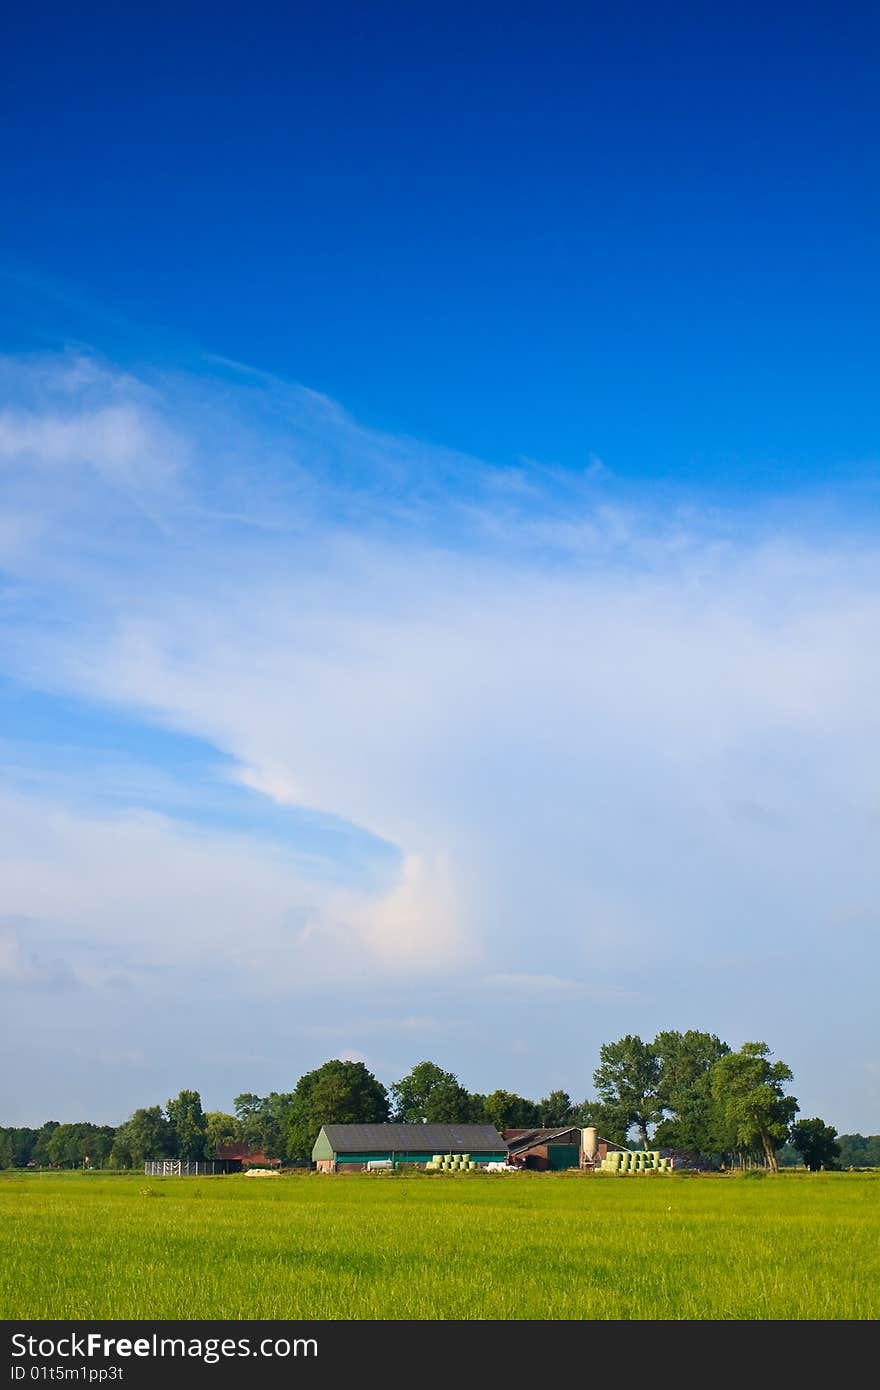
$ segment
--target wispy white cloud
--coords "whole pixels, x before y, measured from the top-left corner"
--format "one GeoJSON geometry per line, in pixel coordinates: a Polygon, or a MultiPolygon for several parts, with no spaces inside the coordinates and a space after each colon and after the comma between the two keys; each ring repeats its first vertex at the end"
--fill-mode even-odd
{"type": "MultiPolygon", "coordinates": [[[[729,956],[732,937],[751,961],[784,942],[809,991],[822,992],[811,955],[847,887],[853,901],[877,898],[876,856],[865,851],[877,824],[880,567],[874,545],[787,513],[724,513],[697,500],[659,506],[634,498],[594,467],[576,478],[523,462],[511,471],[366,429],[326,397],[221,363],[215,376],[132,372],[80,358],[8,363],[2,377],[9,401],[0,430],[7,515],[0,545],[8,585],[0,600],[0,638],[15,679],[200,737],[224,755],[226,775],[275,804],[307,807],[361,828],[399,851],[374,891],[314,880],[272,843],[182,824],[175,814],[146,814],[133,792],[130,810],[74,811],[62,785],[10,791],[0,810],[7,830],[1,911],[25,913],[81,939],[124,941],[126,958],[151,969],[189,969],[207,955],[254,990],[341,989],[358,976],[395,992],[392,1013],[434,1017],[437,1009],[399,982],[467,977],[496,1012],[510,996],[582,1001],[640,1027],[689,1025],[672,1004],[711,1027],[745,1035],[749,1003],[717,982],[713,999],[696,994],[694,974],[729,956]]],[[[837,988],[858,998],[867,960],[842,965],[837,988]]]]}
{"type": "Polygon", "coordinates": [[[66,961],[52,957],[46,958],[26,945],[22,928],[12,923],[0,923],[0,988],[7,986],[28,990],[53,990],[75,988],[78,982],[74,973],[66,961]]]}

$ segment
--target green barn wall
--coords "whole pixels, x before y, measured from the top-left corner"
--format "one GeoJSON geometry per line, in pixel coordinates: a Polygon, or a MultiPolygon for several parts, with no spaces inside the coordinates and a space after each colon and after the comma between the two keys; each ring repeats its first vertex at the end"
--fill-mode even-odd
{"type": "Polygon", "coordinates": [[[580,1151],[578,1145],[556,1145],[550,1144],[547,1149],[548,1159],[548,1165],[551,1170],[558,1171],[579,1167],[580,1157],[580,1151]]]}

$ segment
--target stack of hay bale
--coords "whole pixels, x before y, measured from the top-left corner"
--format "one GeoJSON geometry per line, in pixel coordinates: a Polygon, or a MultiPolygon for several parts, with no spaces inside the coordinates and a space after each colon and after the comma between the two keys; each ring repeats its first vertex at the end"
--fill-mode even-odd
{"type": "Polygon", "coordinates": [[[450,1172],[477,1169],[477,1163],[471,1159],[470,1154],[449,1154],[444,1155],[434,1155],[432,1160],[425,1165],[426,1171],[438,1172],[436,1171],[450,1172]]]}
{"type": "Polygon", "coordinates": [[[670,1171],[671,1166],[669,1158],[662,1158],[659,1151],[610,1151],[600,1164],[600,1171],[618,1174],[629,1173],[662,1172],[670,1171]]]}

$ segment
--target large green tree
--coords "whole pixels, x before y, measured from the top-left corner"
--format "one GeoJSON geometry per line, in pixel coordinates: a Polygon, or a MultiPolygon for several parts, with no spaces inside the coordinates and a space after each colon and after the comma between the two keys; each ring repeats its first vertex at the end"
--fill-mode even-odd
{"type": "Polygon", "coordinates": [[[632,1125],[637,1128],[643,1147],[647,1150],[649,1143],[648,1126],[657,1123],[662,1114],[657,1096],[660,1068],[659,1061],[651,1045],[646,1043],[637,1035],[627,1035],[617,1041],[603,1045],[600,1049],[600,1064],[594,1073],[594,1083],[600,1100],[606,1108],[608,1114],[616,1119],[618,1127],[623,1126],[627,1132],[632,1125]]]}
{"type": "Polygon", "coordinates": [[[97,1168],[102,1167],[110,1153],[115,1132],[110,1126],[99,1126],[89,1122],[58,1125],[47,1142],[47,1152],[50,1163],[58,1167],[78,1167],[86,1165],[97,1168]]]}
{"type": "Polygon", "coordinates": [[[257,1126],[265,1102],[264,1098],[254,1093],[243,1093],[235,1097],[233,1104],[236,1120],[242,1133],[242,1137],[252,1143],[253,1137],[251,1131],[257,1126]]]}
{"type": "Polygon", "coordinates": [[[573,1122],[573,1118],[575,1107],[568,1093],[563,1090],[554,1090],[546,1097],[541,1099],[537,1106],[540,1126],[546,1128],[557,1128],[573,1122]]]}
{"type": "Polygon", "coordinates": [[[116,1132],[111,1157],[112,1166],[123,1167],[140,1167],[146,1159],[158,1159],[173,1156],[174,1134],[160,1105],[138,1109],[116,1132]]]}
{"type": "Polygon", "coordinates": [[[50,1120],[44,1123],[37,1132],[31,1156],[33,1162],[42,1167],[47,1166],[52,1162],[49,1153],[49,1144],[55,1130],[59,1128],[59,1121],[50,1120]]]}
{"type": "Polygon", "coordinates": [[[837,1132],[835,1128],[826,1124],[818,1117],[801,1119],[792,1125],[789,1137],[790,1142],[800,1155],[806,1167],[811,1171],[835,1168],[841,1154],[841,1148],[837,1141],[837,1132]]]}
{"type": "Polygon", "coordinates": [[[264,1098],[251,1093],[245,1093],[235,1098],[234,1104],[236,1120],[240,1128],[240,1138],[256,1150],[262,1151],[268,1157],[288,1159],[288,1137],[294,1100],[293,1093],[280,1093],[272,1091],[264,1098]]]}
{"type": "Polygon", "coordinates": [[[425,1111],[425,1119],[431,1123],[471,1123],[473,1112],[473,1101],[468,1091],[453,1079],[434,1087],[429,1095],[425,1111]]]}
{"type": "Polygon", "coordinates": [[[177,1097],[168,1101],[166,1107],[167,1118],[173,1133],[176,1156],[184,1160],[197,1161],[204,1159],[206,1139],[206,1121],[199,1092],[195,1090],[181,1090],[177,1097]]]}
{"type": "Polygon", "coordinates": [[[659,1064],[656,1093],[658,1107],[664,1116],[653,1134],[652,1143],[658,1147],[666,1147],[707,1155],[719,1155],[730,1147],[730,1136],[720,1103],[712,1094],[712,1073],[715,1063],[730,1052],[729,1046],[714,1034],[692,1030],[683,1033],[669,1030],[659,1033],[651,1046],[659,1064]]]}
{"type": "Polygon", "coordinates": [[[777,1151],[787,1139],[789,1127],[798,1109],[797,1099],[785,1093],[784,1085],[793,1078],[791,1069],[782,1061],[771,1062],[771,1051],[764,1042],[746,1042],[739,1050],[723,1056],[714,1064],[711,1082],[713,1098],[719,1102],[724,1121],[728,1127],[737,1150],[741,1154],[761,1153],[768,1167],[775,1172],[778,1168],[777,1151]]]}
{"type": "Polygon", "coordinates": [[[223,1112],[206,1112],[205,1117],[206,1126],[205,1133],[205,1153],[208,1158],[216,1157],[218,1148],[232,1145],[242,1140],[242,1127],[236,1117],[223,1112]]]}
{"type": "Polygon", "coordinates": [[[458,1079],[453,1073],[444,1070],[435,1063],[427,1060],[416,1064],[409,1073],[391,1086],[390,1092],[393,1120],[399,1123],[417,1123],[427,1120],[431,1097],[438,1088],[446,1088],[445,1095],[449,1094],[448,1087],[458,1087],[458,1079]]]}
{"type": "Polygon", "coordinates": [[[288,1132],[288,1154],[295,1162],[308,1163],[315,1140],[323,1124],[386,1123],[389,1117],[388,1092],[363,1063],[331,1059],[318,1068],[301,1077],[293,1093],[288,1132]]]}
{"type": "Polygon", "coordinates": [[[38,1131],[29,1127],[11,1127],[0,1131],[0,1168],[25,1168],[30,1161],[36,1144],[38,1131]]]}
{"type": "Polygon", "coordinates": [[[534,1102],[514,1093],[499,1089],[486,1096],[484,1103],[484,1112],[486,1116],[486,1122],[494,1126],[497,1130],[538,1127],[540,1123],[538,1108],[534,1102]]]}

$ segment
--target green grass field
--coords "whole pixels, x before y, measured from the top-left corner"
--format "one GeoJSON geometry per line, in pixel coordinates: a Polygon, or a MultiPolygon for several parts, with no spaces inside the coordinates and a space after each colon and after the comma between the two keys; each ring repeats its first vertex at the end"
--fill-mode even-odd
{"type": "Polygon", "coordinates": [[[756,1181],[740,1177],[586,1177],[578,1175],[356,1176],[291,1175],[276,1179],[146,1179],[141,1176],[2,1173],[0,1177],[0,1316],[5,1318],[330,1319],[870,1319],[880,1312],[880,1174],[785,1174],[756,1181]]]}

